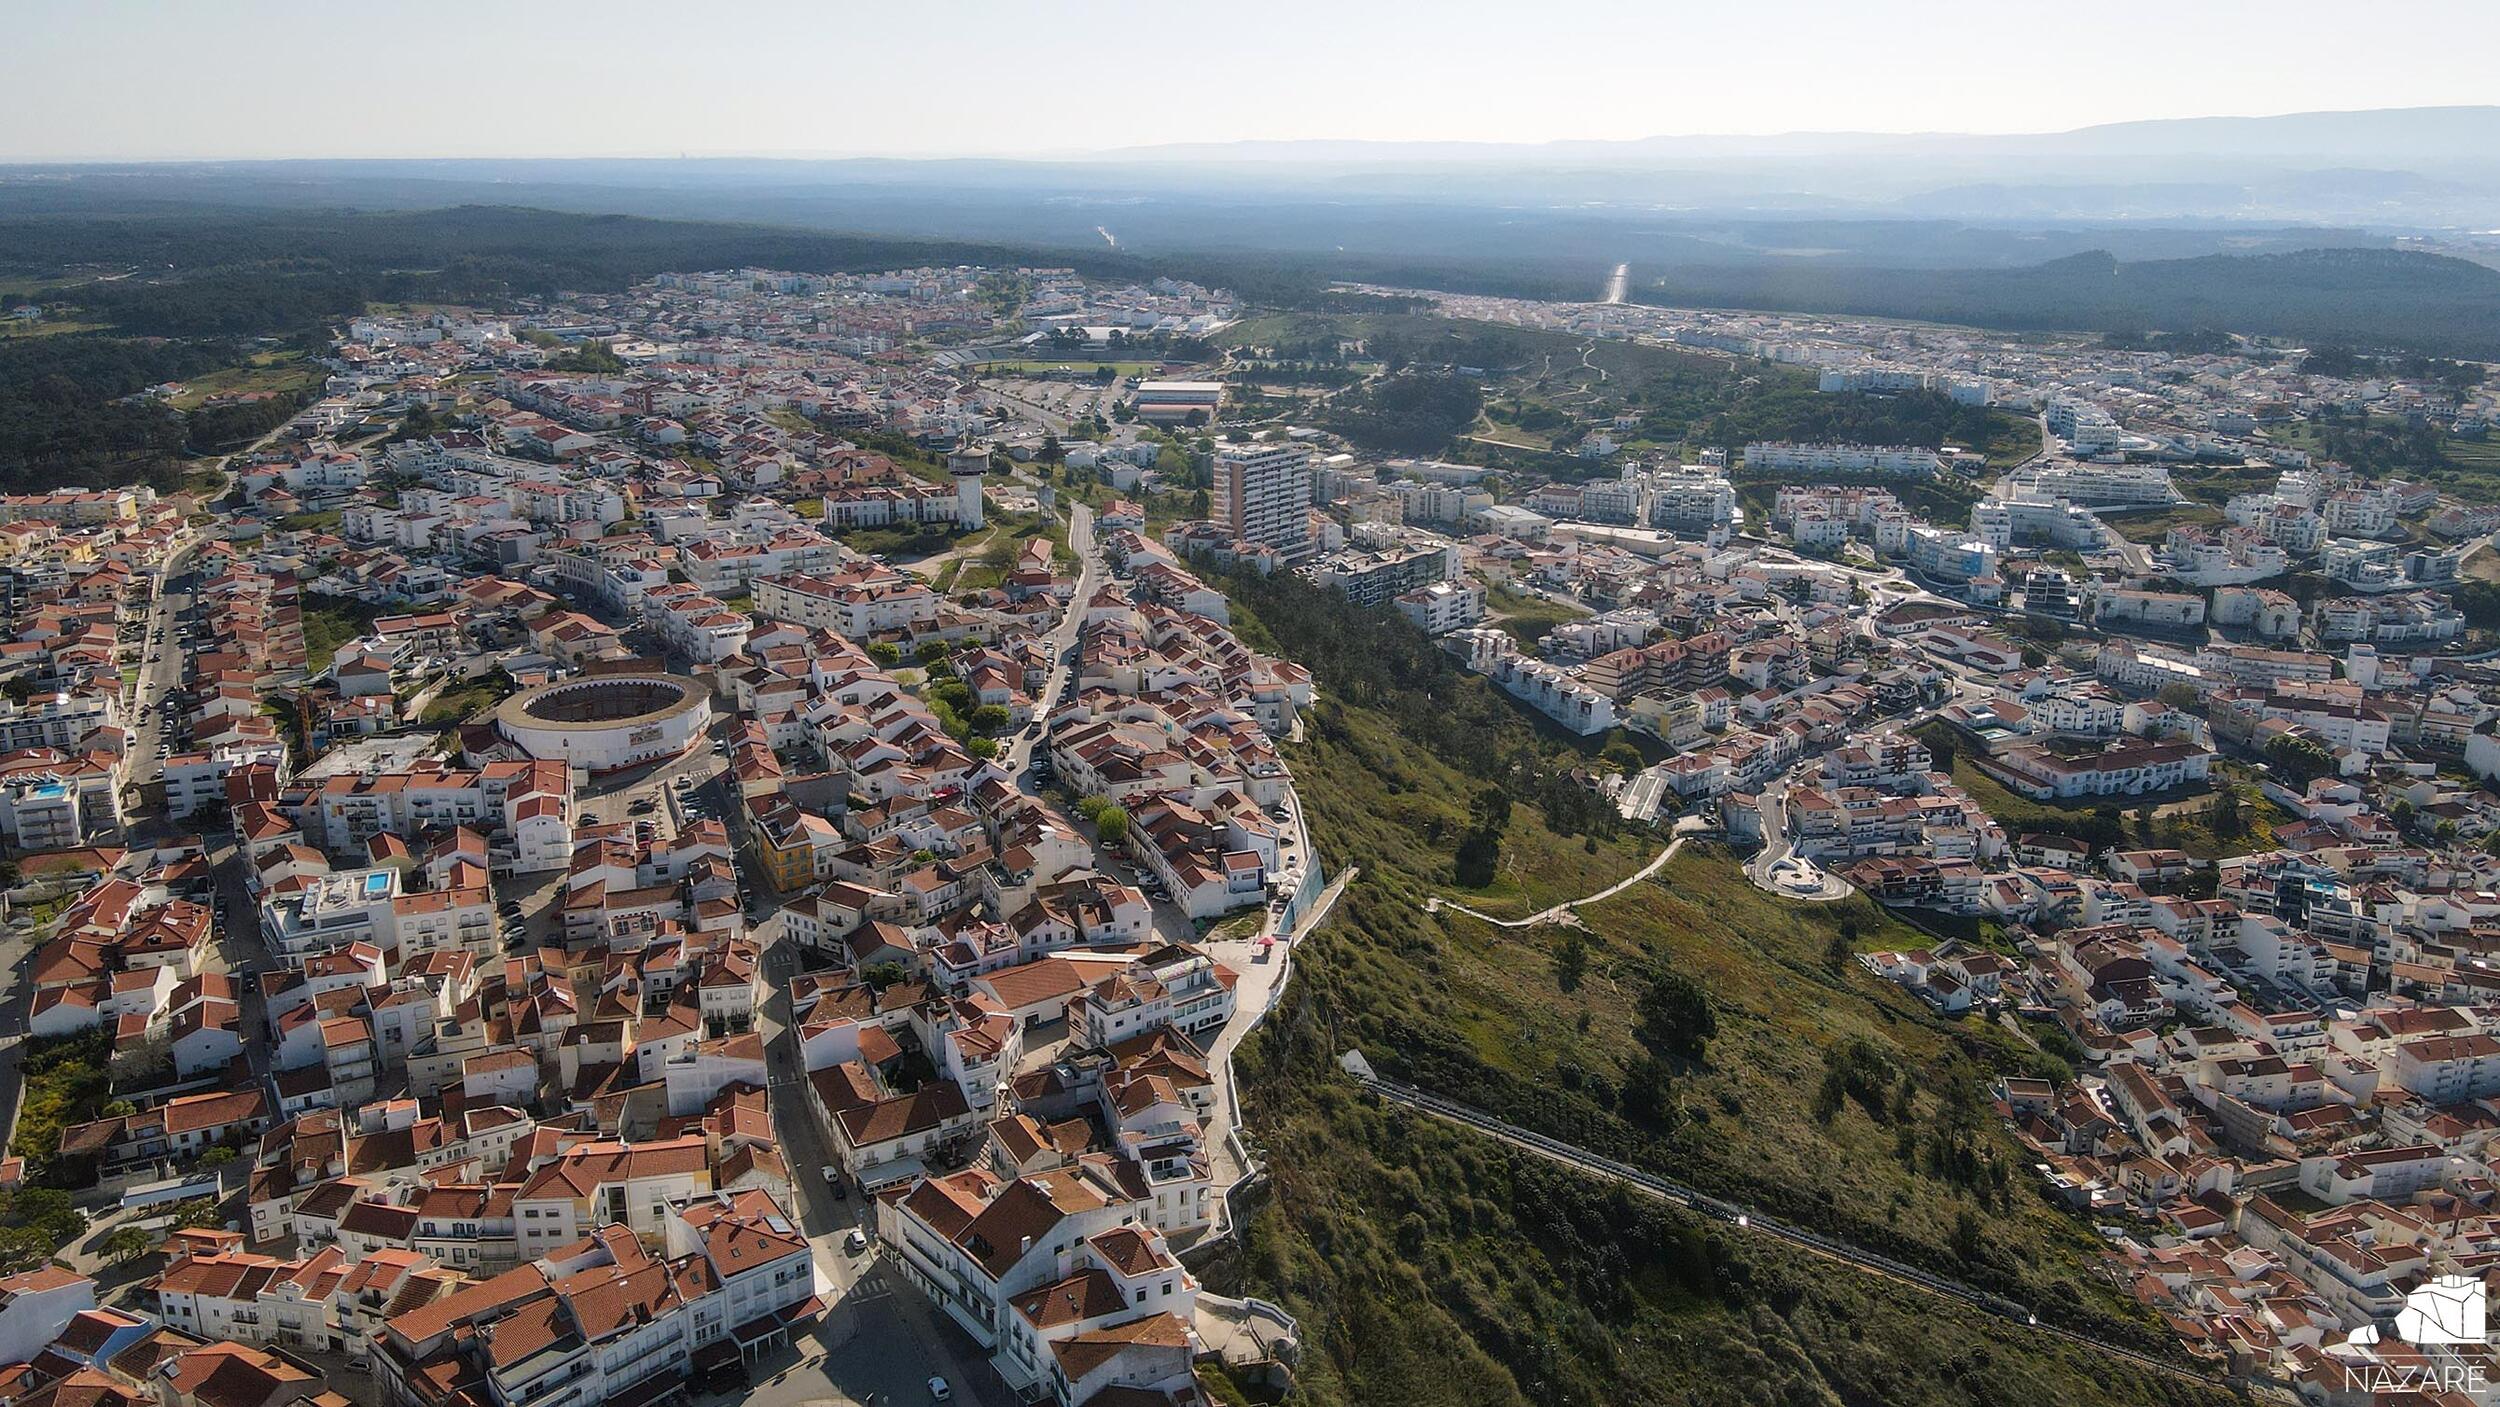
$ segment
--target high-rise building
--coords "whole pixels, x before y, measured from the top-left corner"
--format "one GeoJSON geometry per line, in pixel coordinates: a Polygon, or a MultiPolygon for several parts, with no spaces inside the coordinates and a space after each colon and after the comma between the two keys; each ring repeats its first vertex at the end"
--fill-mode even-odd
{"type": "Polygon", "coordinates": [[[1306,447],[1291,443],[1225,442],[1216,448],[1212,477],[1211,514],[1214,523],[1237,540],[1283,548],[1297,548],[1307,541],[1311,491],[1310,455],[1306,447]]]}

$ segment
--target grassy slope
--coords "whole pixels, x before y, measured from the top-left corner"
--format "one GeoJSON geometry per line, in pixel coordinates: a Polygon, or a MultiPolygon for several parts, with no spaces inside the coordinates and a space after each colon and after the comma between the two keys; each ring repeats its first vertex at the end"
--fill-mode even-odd
{"type": "MultiPolygon", "coordinates": [[[[1331,926],[1302,950],[1289,1002],[1245,1049],[1241,1070],[1252,1131],[1270,1152],[1274,1195],[1215,1284],[1279,1298],[1301,1314],[1307,1338],[1301,1377],[1310,1401],[1360,1403],[2190,1401],[2197,1390],[2114,1367],[1901,1287],[1853,1274],[1562,1172],[1486,1140],[1370,1104],[1333,1071],[1337,1053],[1359,1047],[1383,1068],[1529,1123],[2012,1290],[2029,1302],[2160,1340],[2093,1272],[2090,1234],[2042,1205],[2017,1166],[1983,1212],[1989,1232],[1967,1262],[1946,1247],[1957,1212],[1980,1203],[1897,1159],[1894,1129],[1851,1103],[1824,1123],[1809,1106],[1829,1048],[1858,1036],[1918,1086],[1908,1122],[1923,1133],[1941,1114],[1934,1089],[2022,1059],[2011,1038],[1976,1022],[1951,1027],[1849,965],[1827,966],[1831,936],[1846,917],[1865,948],[1915,940],[1871,906],[1787,907],[1756,893],[1724,856],[1688,852],[1662,878],[1590,910],[1589,971],[1576,992],[1561,991],[1550,949],[1561,929],[1516,933],[1419,906],[1446,885],[1454,828],[1479,782],[1406,740],[1390,710],[1331,708],[1292,752],[1303,798],[1329,862],[1364,866],[1331,926]],[[1632,1005],[1654,962],[1688,970],[1715,994],[1721,1034],[1707,1067],[1680,1072],[1669,1093],[1684,1117],[1674,1130],[1637,1127],[1608,1106],[1634,1045],[1632,1005]]],[[[1518,805],[1505,846],[1586,855],[1518,805]]],[[[1991,1126],[1980,1137],[1990,1159],[2012,1160],[2012,1144],[1991,1126]]]]}
{"type": "Polygon", "coordinates": [[[2189,504],[2149,512],[2104,514],[2104,519],[2122,536],[2133,542],[2156,545],[2164,543],[2171,528],[2189,526],[2219,530],[2227,522],[2221,511],[2205,504],[2189,504]]]}

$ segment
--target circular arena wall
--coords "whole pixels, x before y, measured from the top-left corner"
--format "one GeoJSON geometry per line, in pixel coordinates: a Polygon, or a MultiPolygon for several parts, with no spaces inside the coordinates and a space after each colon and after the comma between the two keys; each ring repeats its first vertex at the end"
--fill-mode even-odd
{"type": "Polygon", "coordinates": [[[498,708],[495,721],[499,734],[535,758],[561,761],[598,773],[651,763],[679,754],[702,737],[713,718],[707,689],[697,681],[657,673],[590,676],[555,681],[515,694],[498,708]]]}

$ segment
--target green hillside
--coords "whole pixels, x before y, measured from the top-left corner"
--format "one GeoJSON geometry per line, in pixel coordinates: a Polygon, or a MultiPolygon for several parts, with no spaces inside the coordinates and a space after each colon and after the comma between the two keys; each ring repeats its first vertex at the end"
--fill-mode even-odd
{"type": "Polygon", "coordinates": [[[1691,849],[1660,877],[1587,912],[1588,929],[1505,930],[1421,903],[1435,893],[1461,896],[1454,851],[1490,784],[1514,793],[1501,848],[1546,857],[1577,853],[1588,889],[1621,876],[1656,844],[1649,836],[1577,837],[1569,805],[1548,812],[1546,780],[1591,757],[1533,725],[1496,693],[1399,644],[1405,625],[1328,602],[1297,582],[1236,583],[1245,631],[1309,653],[1328,696],[1291,754],[1305,806],[1329,863],[1364,867],[1331,924],[1301,951],[1287,1003],[1244,1051],[1240,1070],[1251,1129],[1270,1153],[1272,1193],[1214,1282],[1283,1301],[1304,1318],[1303,1386],[1312,1401],[1359,1403],[1831,1402],[2145,1402],[2222,1400],[2191,1382],[2120,1366],[1964,1308],[1724,1228],[1436,1122],[1376,1105],[1337,1072],[1336,1056],[1357,1047],[1385,1073],[2005,1293],[2099,1333],[2168,1353],[2165,1336],[2097,1273],[2091,1232],[2041,1201],[1980,1092],[1991,1070],[2035,1068],[2045,1060],[1996,1027],[1946,1024],[1850,964],[1834,940],[1872,947],[1919,940],[1862,900],[1820,909],[1770,901],[1725,856],[1691,849]],[[1717,1031],[1698,1061],[1672,1053],[1679,1033],[1642,998],[1669,972],[1704,991],[1717,1031]],[[1450,729],[1484,730],[1471,747],[1448,747],[1450,729]]]}

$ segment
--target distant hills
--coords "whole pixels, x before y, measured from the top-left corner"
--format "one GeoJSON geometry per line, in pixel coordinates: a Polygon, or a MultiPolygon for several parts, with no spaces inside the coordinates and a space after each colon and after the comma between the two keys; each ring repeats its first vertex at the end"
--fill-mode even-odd
{"type": "Polygon", "coordinates": [[[508,259],[534,279],[587,261],[604,277],[656,257],[827,256],[799,235],[854,241],[833,258],[903,242],[1007,250],[1099,267],[1175,269],[1278,300],[1335,279],[1564,299],[1595,298],[1609,269],[1628,262],[1636,298],[1720,306],[1884,314],[2014,328],[2126,331],[2212,328],[2453,355],[2500,356],[2500,105],[2134,122],[2031,135],[1817,133],[1536,144],[1257,142],[1129,148],[1060,160],[335,160],[0,167],[0,265],[116,258],[194,266],[225,243],[264,273],[291,245],[358,271],[445,268],[419,257],[381,259],[384,236],[465,254],[453,273],[508,259]],[[554,213],[693,221],[688,230],[606,230],[577,252],[545,238],[554,213]],[[530,217],[443,214],[460,206],[528,207],[530,217]],[[407,219],[354,222],[340,212],[394,212],[407,219]]]}
{"type": "Polygon", "coordinates": [[[2116,123],[2038,134],[1799,132],[1758,135],[1666,135],[1624,140],[1570,140],[1541,143],[1282,141],[1159,144],[1102,151],[1092,159],[1108,162],[1287,162],[1329,164],[1483,163],[1639,164],[1817,159],[1838,156],[1880,156],[1934,159],[1985,157],[2141,157],[2258,160],[2307,166],[2366,165],[2422,170],[2500,165],[2500,105],[2305,112],[2273,116],[2166,119],[2116,123]]]}
{"type": "Polygon", "coordinates": [[[2453,357],[2500,359],[2500,271],[2459,259],[2401,250],[2344,248],[2126,263],[2095,251],[2019,269],[1885,269],[1813,263],[1681,266],[1633,289],[1635,300],[1666,305],[1700,305],[1912,318],[2003,329],[2120,332],[2213,328],[2313,342],[2388,346],[2453,357]]]}
{"type": "Polygon", "coordinates": [[[1090,158],[1102,169],[1186,169],[1189,181],[1244,180],[1413,190],[1428,182],[1442,196],[1652,204],[1676,208],[1800,214],[1944,214],[1981,219],[2294,221],[2417,230],[2500,227],[2500,105],[2389,109],[2127,122],[2038,134],[1799,132],[1762,135],[1688,135],[1529,144],[1426,142],[1263,141],[1161,145],[1110,150],[1090,158]]]}

